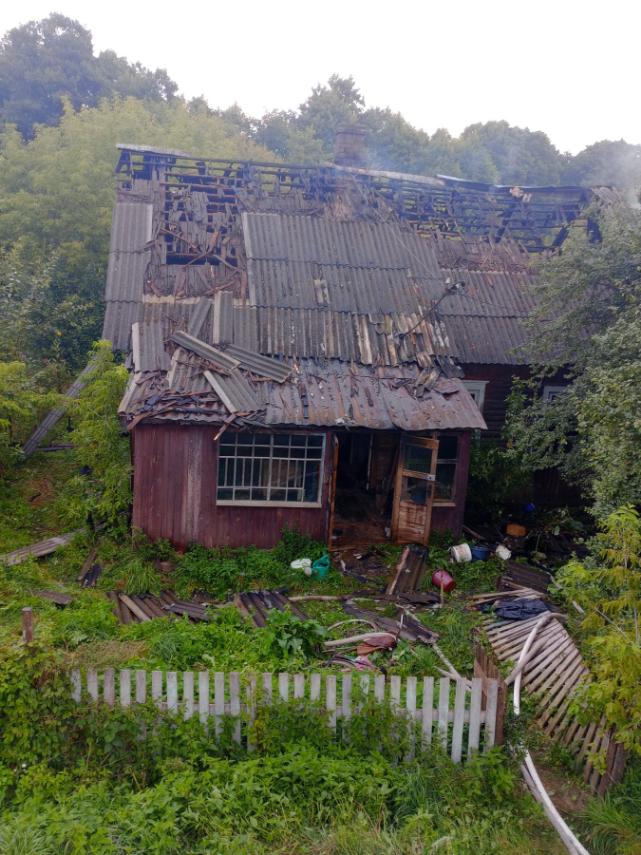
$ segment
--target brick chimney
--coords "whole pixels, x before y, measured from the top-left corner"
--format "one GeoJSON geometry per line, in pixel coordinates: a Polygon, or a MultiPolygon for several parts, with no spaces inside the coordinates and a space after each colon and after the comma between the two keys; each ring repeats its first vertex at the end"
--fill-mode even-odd
{"type": "Polygon", "coordinates": [[[368,131],[365,126],[358,124],[342,124],[337,127],[335,138],[334,161],[336,165],[364,168],[366,164],[366,140],[368,131]]]}

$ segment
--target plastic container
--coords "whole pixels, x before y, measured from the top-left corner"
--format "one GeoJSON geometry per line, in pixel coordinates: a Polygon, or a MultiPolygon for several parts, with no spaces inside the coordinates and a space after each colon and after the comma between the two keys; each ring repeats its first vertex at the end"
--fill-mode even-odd
{"type": "Polygon", "coordinates": [[[311,571],[312,564],[312,560],[308,558],[300,558],[302,559],[297,559],[291,562],[290,567],[295,570],[302,570],[306,575],[310,575],[311,571]]]}
{"type": "Polygon", "coordinates": [[[502,560],[506,561],[510,559],[512,554],[510,550],[502,544],[498,544],[495,550],[495,555],[502,560]]]}
{"type": "Polygon", "coordinates": [[[488,546],[475,545],[471,547],[472,561],[483,561],[487,560],[490,554],[490,550],[488,546]]]}
{"type": "Polygon", "coordinates": [[[436,570],[433,574],[431,580],[433,585],[439,588],[442,588],[444,592],[448,593],[456,587],[456,582],[452,576],[445,570],[436,570]]]}
{"type": "Polygon", "coordinates": [[[469,562],[472,561],[472,552],[470,546],[465,543],[453,546],[450,549],[450,554],[454,562],[459,563],[469,562]]]}
{"type": "Polygon", "coordinates": [[[325,578],[330,570],[331,564],[330,558],[327,553],[315,561],[312,565],[312,574],[318,578],[325,578]]]}
{"type": "Polygon", "coordinates": [[[527,533],[527,529],[522,525],[515,523],[509,523],[506,528],[506,532],[508,536],[516,538],[524,537],[527,533]]]}

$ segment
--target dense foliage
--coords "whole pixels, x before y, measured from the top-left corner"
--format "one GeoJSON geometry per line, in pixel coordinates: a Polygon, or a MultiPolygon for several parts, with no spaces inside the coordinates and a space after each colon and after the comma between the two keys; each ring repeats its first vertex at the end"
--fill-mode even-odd
{"type": "Polygon", "coordinates": [[[623,507],[609,515],[603,522],[599,533],[594,540],[592,554],[586,562],[572,560],[557,575],[557,585],[569,604],[576,602],[584,611],[581,626],[594,678],[583,694],[594,717],[604,714],[609,722],[617,726],[617,739],[641,756],[641,698],[638,691],[641,677],[641,520],[638,513],[630,507],[623,507]]]}
{"type": "Polygon", "coordinates": [[[641,213],[638,209],[616,208],[604,211],[599,218],[600,241],[591,240],[589,234],[576,231],[565,244],[562,254],[547,263],[537,288],[539,303],[531,324],[536,333],[534,344],[543,367],[531,380],[514,384],[506,435],[513,459],[533,469],[559,465],[566,475],[582,484],[599,517],[626,503],[638,504],[641,493],[641,458],[637,452],[641,441],[641,276],[641,213]],[[545,383],[554,383],[562,366],[564,378],[571,381],[566,392],[548,401],[542,393],[545,383]]]}
{"type": "Polygon", "coordinates": [[[128,375],[124,366],[116,364],[109,343],[99,343],[92,354],[93,371],[85,387],[71,409],[75,422],[73,436],[77,461],[82,468],[79,473],[66,487],[70,502],[75,501],[90,523],[106,525],[113,531],[124,534],[128,527],[131,499],[130,476],[130,453],[129,442],[118,421],[117,410],[124,391],[128,375]]]}
{"type": "Polygon", "coordinates": [[[64,100],[68,100],[75,109],[96,106],[100,99],[120,95],[160,101],[169,100],[175,95],[177,87],[164,70],[149,71],[138,63],[132,64],[112,51],[105,51],[94,57],[91,34],[77,22],[55,12],[41,21],[32,21],[8,31],[0,42],[0,124],[15,124],[24,136],[32,136],[36,124],[55,125],[62,115],[64,100]]]}

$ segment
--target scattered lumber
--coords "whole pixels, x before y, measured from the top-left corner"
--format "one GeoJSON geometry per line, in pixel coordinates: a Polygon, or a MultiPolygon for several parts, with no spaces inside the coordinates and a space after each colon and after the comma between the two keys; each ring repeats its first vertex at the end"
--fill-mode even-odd
{"type": "Polygon", "coordinates": [[[500,581],[500,588],[511,589],[527,587],[541,593],[547,593],[550,584],[552,580],[551,574],[539,568],[515,561],[509,560],[505,564],[505,569],[500,581]]]}
{"type": "Polygon", "coordinates": [[[66,606],[73,602],[73,597],[67,594],[61,592],[45,590],[37,592],[37,596],[50,601],[61,608],[66,606]]]}
{"type": "Polygon", "coordinates": [[[87,570],[79,578],[82,587],[95,587],[97,580],[101,574],[103,569],[99,563],[91,563],[87,570]]]}
{"type": "Polygon", "coordinates": [[[386,590],[387,595],[399,594],[417,591],[423,579],[425,572],[428,552],[426,548],[415,545],[405,546],[395,569],[394,574],[386,590]]]}
{"type": "Polygon", "coordinates": [[[369,622],[379,630],[392,633],[397,637],[407,641],[431,645],[439,638],[438,634],[430,630],[415,618],[403,611],[399,619],[388,618],[378,613],[361,609],[348,601],[343,606],[345,613],[369,622]]]}
{"type": "Polygon", "coordinates": [[[30,557],[44,557],[69,544],[75,537],[83,532],[83,529],[78,529],[62,535],[54,536],[11,552],[0,555],[0,563],[10,566],[14,566],[21,563],[30,557]]]}
{"type": "Polygon", "coordinates": [[[157,618],[171,618],[179,616],[184,616],[193,622],[212,620],[203,603],[195,600],[186,601],[181,600],[171,591],[163,591],[158,595],[147,593],[135,595],[112,591],[106,594],[113,605],[113,611],[120,623],[125,624],[145,622],[157,618]]]}
{"type": "Polygon", "coordinates": [[[577,769],[583,769],[584,780],[596,794],[604,795],[610,785],[621,780],[625,766],[625,748],[616,741],[615,731],[607,726],[604,719],[598,722],[585,723],[572,712],[572,704],[579,686],[590,679],[590,674],[577,647],[562,623],[564,616],[553,612],[520,621],[499,619],[491,615],[484,621],[483,627],[498,663],[518,662],[505,681],[521,685],[534,698],[536,722],[548,738],[564,747],[574,755],[577,769]],[[594,755],[603,752],[606,758],[606,768],[603,774],[593,765],[594,755]],[[536,637],[532,636],[533,627],[537,627],[536,637]]]}
{"type": "Polygon", "coordinates": [[[302,620],[307,620],[307,614],[295,603],[301,599],[291,600],[280,590],[260,590],[243,592],[236,594],[233,601],[239,611],[243,616],[252,620],[257,628],[266,626],[268,613],[272,610],[285,611],[289,610],[297,617],[302,620]]]}

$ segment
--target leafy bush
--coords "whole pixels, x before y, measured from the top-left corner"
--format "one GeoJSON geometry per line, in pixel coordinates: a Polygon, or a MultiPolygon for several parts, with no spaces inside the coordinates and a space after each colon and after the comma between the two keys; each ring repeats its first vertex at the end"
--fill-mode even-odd
{"type": "Polygon", "coordinates": [[[601,522],[600,531],[592,543],[592,554],[584,564],[575,558],[559,571],[556,578],[557,590],[568,602],[576,601],[585,610],[581,626],[594,679],[584,689],[583,696],[589,703],[592,714],[601,715],[617,727],[617,738],[631,750],[641,755],[641,697],[638,690],[641,679],[641,520],[637,510],[624,506],[601,522]]]}
{"type": "Polygon", "coordinates": [[[128,377],[125,367],[116,363],[108,342],[99,342],[91,356],[95,367],[90,379],[70,411],[76,421],[73,438],[78,460],[84,466],[86,474],[79,476],[72,481],[67,492],[71,506],[80,505],[95,522],[105,522],[110,530],[123,534],[127,531],[131,499],[129,438],[123,434],[118,421],[117,411],[128,377]]]}
{"type": "Polygon", "coordinates": [[[325,545],[297,532],[284,530],[281,541],[271,550],[252,547],[235,549],[227,548],[208,549],[199,545],[194,545],[178,560],[176,568],[176,579],[179,590],[187,592],[200,588],[217,598],[224,598],[234,592],[258,586],[271,587],[300,582],[301,573],[290,569],[289,563],[295,558],[308,557],[315,559],[324,553],[325,545]]]}
{"type": "Polygon", "coordinates": [[[318,653],[321,644],[326,635],[326,629],[314,620],[301,620],[289,611],[283,612],[273,610],[268,613],[267,624],[267,638],[270,651],[283,658],[301,656],[305,658],[311,657],[318,653]]]}
{"type": "Polygon", "coordinates": [[[118,628],[118,621],[113,613],[111,603],[103,596],[86,593],[77,595],[72,603],[56,614],[56,619],[53,623],[53,640],[55,644],[73,648],[85,642],[108,639],[115,636],[118,628]]]}

